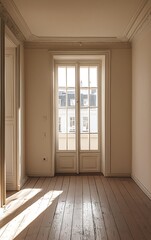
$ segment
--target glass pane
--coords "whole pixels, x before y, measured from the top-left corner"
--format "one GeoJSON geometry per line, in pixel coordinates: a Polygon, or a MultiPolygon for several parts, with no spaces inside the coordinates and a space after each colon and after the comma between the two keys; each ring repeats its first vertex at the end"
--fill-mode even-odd
{"type": "Polygon", "coordinates": [[[75,67],[68,67],[67,70],[67,86],[70,87],[75,87],[75,67]]]}
{"type": "Polygon", "coordinates": [[[69,89],[67,90],[68,98],[68,107],[74,107],[75,105],[75,89],[69,89]]]}
{"type": "Polygon", "coordinates": [[[59,133],[58,146],[59,149],[57,150],[67,150],[66,147],[67,140],[66,135],[67,134],[63,134],[59,133]]]}
{"type": "Polygon", "coordinates": [[[83,133],[88,133],[89,131],[89,109],[81,109],[80,114],[80,132],[83,133]]]}
{"type": "Polygon", "coordinates": [[[59,99],[58,106],[61,107],[65,107],[66,105],[66,90],[64,89],[59,89],[59,99]]]}
{"type": "Polygon", "coordinates": [[[97,87],[97,67],[90,67],[90,87],[97,87]]]}
{"type": "Polygon", "coordinates": [[[58,129],[60,133],[66,133],[66,109],[59,109],[58,124],[58,129]]]}
{"type": "Polygon", "coordinates": [[[90,150],[98,150],[98,134],[91,134],[90,137],[90,150]]]}
{"type": "Polygon", "coordinates": [[[80,67],[80,87],[88,87],[88,67],[80,67]]]}
{"type": "Polygon", "coordinates": [[[80,144],[81,142],[80,146],[81,144],[81,150],[89,150],[89,134],[81,134],[80,137],[80,144]]]}
{"type": "Polygon", "coordinates": [[[98,103],[97,89],[90,89],[90,106],[93,107],[97,107],[98,103]]]}
{"type": "Polygon", "coordinates": [[[75,142],[75,134],[68,134],[68,150],[75,150],[76,149],[75,144],[76,140],[75,142]]]}
{"type": "Polygon", "coordinates": [[[66,87],[66,67],[58,67],[58,87],[66,87]]]}
{"type": "Polygon", "coordinates": [[[75,132],[76,126],[75,113],[75,109],[68,109],[68,133],[75,132]]]}
{"type": "Polygon", "coordinates": [[[80,105],[86,107],[84,106],[88,106],[89,105],[88,94],[88,90],[84,89],[86,90],[83,89],[81,90],[80,91],[80,105]]]}
{"type": "Polygon", "coordinates": [[[90,133],[97,133],[98,131],[98,109],[97,108],[93,108],[91,109],[90,110],[90,133]]]}

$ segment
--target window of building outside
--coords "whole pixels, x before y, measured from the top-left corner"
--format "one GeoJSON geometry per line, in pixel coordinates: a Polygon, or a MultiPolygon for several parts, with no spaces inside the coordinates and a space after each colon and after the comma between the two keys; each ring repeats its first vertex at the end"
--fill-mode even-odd
{"type": "Polygon", "coordinates": [[[75,117],[70,117],[70,132],[74,132],[75,130],[75,117]]]}
{"type": "Polygon", "coordinates": [[[76,115],[77,108],[75,99],[77,99],[76,93],[79,92],[79,99],[78,112],[80,123],[79,121],[80,139],[80,144],[81,150],[98,150],[98,79],[97,66],[82,66],[79,68],[80,78],[80,85],[78,90],[76,90],[76,75],[75,77],[76,70],[76,66],[59,66],[57,71],[58,79],[57,78],[58,84],[58,115],[59,145],[58,145],[61,150],[75,150],[76,146],[75,144],[77,135],[76,135],[78,130],[76,123],[79,119],[76,119],[77,113],[76,115]]]}

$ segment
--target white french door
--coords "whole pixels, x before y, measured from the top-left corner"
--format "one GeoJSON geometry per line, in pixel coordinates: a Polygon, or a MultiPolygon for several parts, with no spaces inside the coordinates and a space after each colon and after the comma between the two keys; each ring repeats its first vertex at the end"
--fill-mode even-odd
{"type": "Polygon", "coordinates": [[[101,143],[101,133],[100,129],[101,123],[100,96],[101,90],[101,78],[100,80],[101,65],[94,62],[86,63],[86,64],[80,62],[72,64],[73,63],[56,64],[55,72],[56,74],[56,140],[56,172],[60,173],[64,173],[68,172],[72,173],[87,172],[99,172],[101,163],[100,155],[101,143]]]}

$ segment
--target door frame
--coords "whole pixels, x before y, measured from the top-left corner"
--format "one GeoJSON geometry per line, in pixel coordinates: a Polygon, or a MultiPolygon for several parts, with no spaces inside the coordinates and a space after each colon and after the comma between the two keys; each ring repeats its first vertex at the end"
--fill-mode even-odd
{"type": "Polygon", "coordinates": [[[55,61],[55,90],[56,100],[55,104],[56,114],[56,122],[57,122],[58,116],[58,105],[57,107],[58,101],[58,96],[57,71],[58,67],[69,67],[71,66],[75,68],[75,80],[76,78],[75,85],[75,105],[76,129],[76,133],[75,131],[76,139],[76,149],[74,150],[58,150],[58,135],[59,133],[58,128],[58,124],[57,124],[56,129],[56,149],[55,154],[56,152],[55,164],[56,168],[55,169],[57,173],[76,173],[78,174],[84,172],[101,172],[101,145],[102,141],[101,136],[101,91],[102,73],[101,75],[102,68],[102,65],[100,61],[100,60],[91,59],[89,60],[81,60],[80,58],[77,60],[73,60],[75,61],[69,60],[59,60],[55,61]],[[93,67],[93,66],[97,67],[97,72],[98,76],[97,80],[98,100],[97,98],[98,104],[97,108],[98,110],[98,131],[97,133],[99,137],[98,140],[98,149],[96,150],[81,150],[80,147],[80,114],[80,108],[81,110],[80,103],[80,89],[81,89],[79,81],[80,73],[80,67],[93,67]],[[62,160],[65,161],[65,166],[63,165],[62,160]],[[69,158],[68,163],[67,165],[67,159],[69,158]],[[90,163],[92,163],[92,166],[90,166],[90,163]]]}
{"type": "Polygon", "coordinates": [[[15,141],[16,161],[16,173],[15,190],[20,190],[22,186],[27,179],[28,178],[22,179],[21,173],[22,171],[22,155],[24,150],[23,149],[22,137],[23,133],[22,118],[23,116],[21,110],[22,110],[21,95],[21,85],[22,77],[23,71],[22,73],[23,64],[22,60],[23,56],[22,49],[22,44],[16,37],[8,27],[6,25],[5,35],[12,43],[15,54],[14,56],[15,64],[14,68],[15,74],[15,86],[14,93],[16,94],[15,99],[15,136],[16,134],[15,141]]]}
{"type": "MultiPolygon", "coordinates": [[[[110,176],[111,171],[110,150],[110,52],[109,50],[105,50],[103,51],[49,51],[51,57],[51,61],[53,69],[52,74],[52,80],[51,85],[53,90],[53,94],[51,98],[52,104],[51,103],[52,111],[51,121],[52,123],[52,139],[56,139],[56,122],[55,115],[56,117],[55,102],[55,78],[54,74],[55,62],[57,60],[75,60],[76,58],[92,60],[92,59],[99,60],[102,62],[102,100],[103,107],[102,120],[102,130],[103,128],[102,137],[102,147],[101,156],[102,162],[101,166],[102,172],[105,176],[110,176]]],[[[56,150],[55,142],[57,141],[52,141],[52,147],[51,145],[52,153],[52,154],[51,176],[55,176],[55,148],[56,150]]]]}
{"type": "Polygon", "coordinates": [[[0,46],[1,58],[0,63],[1,77],[0,89],[1,93],[0,106],[0,207],[1,208],[3,213],[3,208],[2,208],[6,203],[6,171],[5,150],[5,37],[7,37],[14,44],[15,48],[15,55],[16,61],[15,59],[16,64],[15,68],[16,74],[15,73],[16,90],[15,88],[16,94],[16,102],[15,100],[16,110],[15,114],[16,116],[16,122],[15,120],[16,130],[15,132],[16,136],[16,140],[15,144],[16,152],[16,190],[20,190],[21,186],[21,165],[20,154],[22,146],[21,147],[20,138],[20,130],[21,132],[20,125],[20,114],[18,110],[19,110],[20,104],[20,78],[21,74],[20,70],[21,62],[20,58],[21,54],[20,50],[21,46],[21,44],[19,40],[18,40],[7,26],[4,21],[0,18],[0,30],[1,34],[0,41],[0,46]]]}
{"type": "Polygon", "coordinates": [[[0,18],[0,208],[4,206],[2,205],[5,205],[6,193],[6,180],[5,172],[6,174],[5,157],[5,25],[4,21],[0,18]]]}

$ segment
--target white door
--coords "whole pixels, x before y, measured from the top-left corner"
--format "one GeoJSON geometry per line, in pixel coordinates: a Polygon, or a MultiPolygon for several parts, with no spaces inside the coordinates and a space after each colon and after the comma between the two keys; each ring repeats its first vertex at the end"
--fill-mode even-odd
{"type": "Polygon", "coordinates": [[[93,62],[86,64],[80,62],[72,64],[56,64],[56,126],[56,172],[60,173],[64,173],[95,172],[100,172],[101,158],[100,160],[101,138],[100,130],[101,122],[100,100],[101,86],[101,78],[100,80],[101,65],[93,62]]]}

